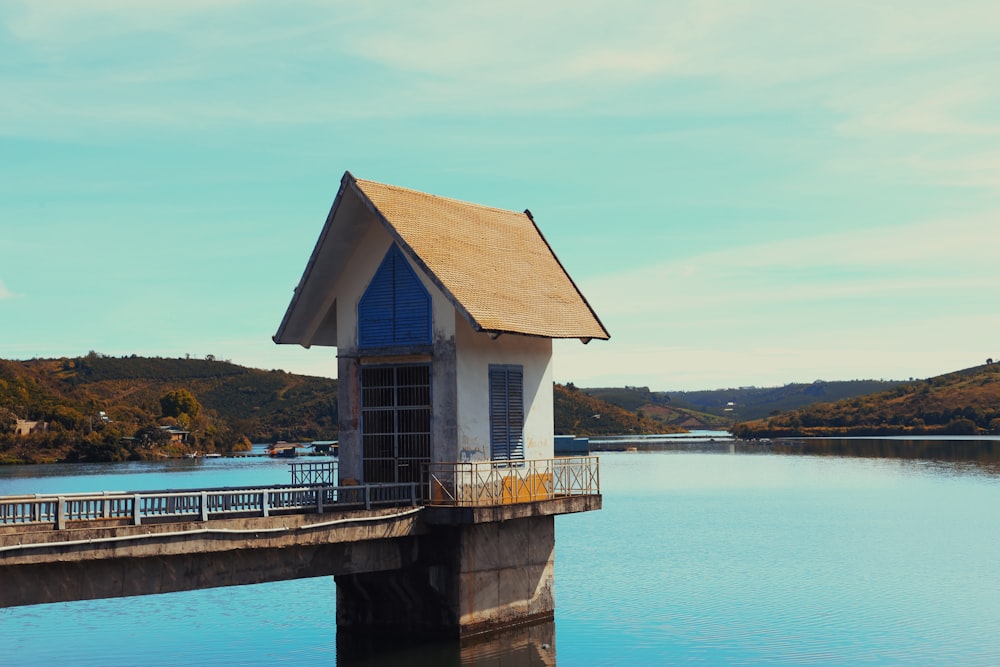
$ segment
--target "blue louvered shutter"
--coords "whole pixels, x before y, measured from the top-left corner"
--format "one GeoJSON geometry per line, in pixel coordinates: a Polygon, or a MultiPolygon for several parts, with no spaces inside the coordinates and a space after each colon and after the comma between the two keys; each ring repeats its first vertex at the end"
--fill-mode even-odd
{"type": "Polygon", "coordinates": [[[393,321],[394,268],[388,255],[381,264],[359,303],[359,347],[378,347],[392,345],[393,321]]]}
{"type": "Polygon", "coordinates": [[[426,345],[431,344],[431,300],[429,294],[397,246],[393,245],[387,253],[361,299],[358,308],[358,328],[359,348],[369,348],[426,345]]]}
{"type": "Polygon", "coordinates": [[[523,370],[522,366],[490,365],[489,371],[490,397],[489,395],[491,456],[491,460],[524,460],[523,438],[524,420],[523,397],[523,370]]]}

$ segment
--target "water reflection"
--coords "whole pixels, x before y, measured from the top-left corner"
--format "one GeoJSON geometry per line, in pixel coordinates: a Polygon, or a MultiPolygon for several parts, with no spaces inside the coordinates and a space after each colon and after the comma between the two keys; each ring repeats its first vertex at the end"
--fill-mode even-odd
{"type": "MultiPolygon", "coordinates": [[[[851,438],[808,438],[802,439],[775,440],[765,447],[777,454],[916,460],[939,462],[974,464],[984,472],[1000,475],[1000,439],[983,438],[957,439],[851,438]]],[[[750,447],[760,447],[763,445],[746,445],[750,447]]]]}
{"type": "Polygon", "coordinates": [[[416,666],[495,667],[517,666],[552,667],[556,666],[555,623],[550,621],[468,638],[460,641],[410,642],[393,641],[385,636],[373,637],[360,637],[337,632],[337,664],[346,667],[388,667],[403,664],[416,666]]]}
{"type": "Polygon", "coordinates": [[[976,474],[1000,475],[1000,438],[994,436],[944,437],[925,436],[918,438],[896,437],[874,438],[795,438],[768,440],[745,441],[717,438],[689,440],[622,438],[598,441],[592,453],[598,455],[608,452],[653,452],[740,454],[772,454],[852,458],[893,459],[952,464],[949,470],[954,473],[970,472],[976,474]]]}

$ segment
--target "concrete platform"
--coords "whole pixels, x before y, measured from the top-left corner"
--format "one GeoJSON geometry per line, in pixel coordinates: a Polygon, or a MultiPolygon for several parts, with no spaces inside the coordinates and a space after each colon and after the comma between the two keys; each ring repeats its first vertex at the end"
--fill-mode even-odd
{"type": "Polygon", "coordinates": [[[433,525],[464,525],[499,522],[522,518],[548,516],[599,510],[602,506],[602,497],[599,493],[589,495],[578,495],[521,503],[476,507],[426,506],[422,520],[433,525]]]}

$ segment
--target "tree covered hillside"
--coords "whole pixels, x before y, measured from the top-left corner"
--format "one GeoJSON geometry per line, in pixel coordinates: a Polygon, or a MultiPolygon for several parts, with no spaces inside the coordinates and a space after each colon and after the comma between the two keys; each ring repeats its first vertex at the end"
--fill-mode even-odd
{"type": "Polygon", "coordinates": [[[584,388],[579,390],[587,395],[608,402],[644,417],[648,417],[661,423],[659,432],[671,432],[702,429],[726,429],[733,423],[732,419],[722,414],[714,414],[689,406],[683,406],[673,403],[670,396],[663,392],[654,392],[645,387],[626,386],[605,388],[584,388]]]}
{"type": "Polygon", "coordinates": [[[554,385],[554,425],[556,434],[570,434],[579,436],[641,434],[681,432],[685,429],[668,425],[591,396],[571,385],[566,386],[558,384],[554,385]]]}
{"type": "Polygon", "coordinates": [[[114,358],[91,352],[87,357],[22,361],[0,360],[0,461],[40,461],[58,459],[115,460],[177,454],[185,450],[224,451],[247,446],[252,441],[335,439],[337,426],[336,380],[246,368],[214,359],[176,359],[133,357],[114,358]],[[187,447],[130,440],[146,427],[171,426],[188,432],[187,447]],[[12,430],[16,419],[45,423],[45,429],[19,437],[12,430]],[[187,410],[170,406],[178,391],[188,392],[195,403],[181,402],[187,410]]]}
{"type": "Polygon", "coordinates": [[[904,382],[899,381],[875,380],[827,381],[818,380],[810,383],[791,383],[774,387],[746,387],[693,391],[683,391],[669,392],[670,404],[678,408],[687,407],[713,414],[727,416],[733,421],[742,421],[764,418],[776,411],[785,411],[797,409],[819,402],[833,402],[893,389],[904,382]]]}
{"type": "Polygon", "coordinates": [[[772,415],[767,418],[736,424],[731,430],[735,436],[745,438],[803,436],[848,436],[904,434],[1000,434],[1000,364],[988,364],[924,380],[902,383],[890,390],[835,402],[819,403],[795,410],[772,415]]]}
{"type": "Polygon", "coordinates": [[[587,394],[607,401],[631,411],[637,411],[668,424],[690,429],[709,428],[725,429],[736,422],[762,418],[775,412],[795,409],[819,402],[829,402],[873,393],[893,388],[902,383],[898,381],[870,380],[818,381],[810,383],[792,383],[776,387],[746,387],[693,391],[652,391],[647,387],[632,386],[582,389],[587,394]]]}

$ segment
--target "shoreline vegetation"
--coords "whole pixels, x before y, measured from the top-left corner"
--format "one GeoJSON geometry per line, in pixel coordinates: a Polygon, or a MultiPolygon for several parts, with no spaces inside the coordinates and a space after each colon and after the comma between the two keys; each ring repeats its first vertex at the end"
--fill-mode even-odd
{"type": "Polygon", "coordinates": [[[927,379],[901,383],[889,390],[830,403],[817,403],[787,412],[776,412],[765,418],[734,424],[729,430],[735,437],[746,440],[763,438],[911,436],[916,437],[950,435],[960,436],[1000,434],[1000,365],[989,360],[986,364],[927,379]]]}
{"type": "Polygon", "coordinates": [[[113,357],[92,351],[84,357],[17,361],[0,359],[0,464],[55,462],[149,460],[183,457],[194,454],[226,454],[250,450],[252,442],[336,440],[337,408],[337,380],[242,367],[209,355],[205,358],[113,357]]]}
{"type": "Polygon", "coordinates": [[[743,441],[808,438],[854,438],[909,437],[916,439],[926,436],[959,436],[1000,434],[1000,430],[994,431],[970,426],[970,420],[959,418],[942,427],[916,427],[912,428],[888,426],[823,427],[805,428],[787,428],[769,427],[766,423],[760,427],[749,424],[735,424],[730,431],[734,437],[743,441]]]}
{"type": "MultiPolygon", "coordinates": [[[[214,358],[109,357],[92,351],[84,357],[19,361],[0,359],[0,464],[148,460],[211,454],[235,454],[251,450],[251,442],[306,442],[338,439],[337,380],[247,368],[214,358]]],[[[554,434],[588,437],[682,433],[694,430],[728,430],[737,441],[788,438],[829,438],[1000,435],[1000,364],[986,364],[924,380],[823,382],[774,388],[746,388],[697,392],[651,392],[645,387],[590,389],[554,384],[554,434]],[[798,405],[787,411],[773,406],[798,405]]]]}

